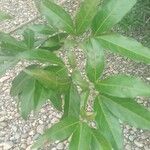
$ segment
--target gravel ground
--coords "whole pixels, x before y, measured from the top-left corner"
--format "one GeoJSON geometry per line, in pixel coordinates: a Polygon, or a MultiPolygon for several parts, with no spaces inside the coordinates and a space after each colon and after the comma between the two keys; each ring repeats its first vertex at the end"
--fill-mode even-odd
{"type": "MultiPolygon", "coordinates": [[[[43,130],[51,126],[58,121],[62,114],[57,111],[49,104],[45,104],[39,113],[35,115],[31,114],[31,115],[28,121],[24,121],[18,113],[17,108],[16,100],[10,97],[9,93],[11,85],[11,82],[16,75],[29,63],[26,62],[19,62],[16,67],[8,71],[0,80],[0,150],[30,150],[33,140],[36,140],[39,135],[43,133],[43,130]]],[[[14,18],[13,20],[2,22],[0,25],[0,30],[8,32],[13,32],[17,28],[29,22],[36,21],[39,16],[34,4],[32,0],[0,0],[0,9],[10,13],[14,18]]],[[[107,65],[104,73],[105,77],[111,74],[124,73],[133,75],[138,76],[145,80],[145,81],[150,82],[150,66],[147,66],[140,63],[135,63],[125,58],[109,53],[107,53],[107,65]]],[[[128,125],[123,125],[124,141],[124,150],[150,150],[150,131],[145,131],[131,127],[128,125]]],[[[67,150],[67,141],[60,143],[57,141],[53,144],[51,144],[44,148],[44,150],[67,150]]],[[[69,12],[73,13],[78,3],[76,0],[59,0],[59,2],[63,2],[69,12]]],[[[80,61],[80,69],[82,70],[84,67],[84,57],[80,50],[76,50],[78,57],[80,61]]],[[[150,100],[142,98],[138,98],[137,101],[146,107],[150,108],[150,100]]]]}

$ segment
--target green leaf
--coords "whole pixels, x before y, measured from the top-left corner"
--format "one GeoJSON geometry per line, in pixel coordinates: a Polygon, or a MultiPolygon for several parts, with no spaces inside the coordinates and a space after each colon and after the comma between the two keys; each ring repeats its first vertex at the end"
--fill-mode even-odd
{"type": "Polygon", "coordinates": [[[146,47],[145,47],[140,43],[139,43],[135,40],[131,38],[128,38],[118,34],[116,34],[112,33],[114,34],[103,35],[98,37],[98,39],[100,43],[104,48],[108,49],[113,52],[118,53],[122,55],[127,57],[136,61],[140,61],[145,63],[150,64],[150,49],[146,47]]]}
{"type": "Polygon", "coordinates": [[[83,78],[80,72],[79,73],[79,69],[78,71],[77,69],[73,71],[72,75],[72,79],[75,83],[75,84],[80,86],[82,89],[83,90],[85,91],[86,90],[90,87],[89,86],[88,82],[84,79],[83,78]]]}
{"type": "Polygon", "coordinates": [[[135,102],[134,100],[130,99],[124,99],[113,97],[106,97],[102,96],[102,98],[101,98],[103,102],[111,112],[115,115],[121,120],[124,122],[129,123],[129,124],[138,128],[141,128],[150,130],[150,111],[147,110],[147,109],[140,105],[135,102]]]}
{"type": "Polygon", "coordinates": [[[5,63],[3,62],[8,61],[14,59],[14,57],[13,56],[9,56],[1,55],[0,53],[0,64],[5,63]]]}
{"type": "Polygon", "coordinates": [[[5,19],[10,19],[13,18],[9,15],[1,11],[0,12],[0,21],[7,20],[5,19]]]}
{"type": "Polygon", "coordinates": [[[46,131],[45,132],[37,141],[32,148],[35,149],[37,149],[44,146],[46,143],[51,141],[52,142],[56,140],[60,140],[61,141],[66,139],[71,136],[72,132],[73,133],[77,126],[79,122],[79,121],[72,117],[67,117],[69,118],[66,118],[60,121],[60,122],[56,124],[46,131]]]}
{"type": "Polygon", "coordinates": [[[101,130],[91,129],[92,139],[91,146],[91,150],[112,150],[111,144],[110,144],[100,131],[101,130]]]}
{"type": "Polygon", "coordinates": [[[1,32],[0,33],[0,39],[1,45],[0,43],[2,53],[6,54],[7,55],[15,55],[20,52],[26,51],[28,49],[26,45],[24,45],[26,44],[20,41],[18,41],[13,37],[8,34],[1,32]]]}
{"type": "Polygon", "coordinates": [[[30,29],[26,29],[23,34],[24,40],[25,45],[26,44],[29,49],[32,49],[34,46],[35,35],[33,31],[30,29]]]}
{"type": "Polygon", "coordinates": [[[69,90],[70,82],[70,80],[68,76],[65,72],[65,68],[64,68],[57,66],[50,66],[50,67],[46,69],[40,68],[30,69],[26,69],[26,71],[25,72],[36,79],[46,88],[48,88],[52,90],[56,91],[56,90],[60,92],[65,92],[69,90]]]}
{"type": "Polygon", "coordinates": [[[95,17],[93,21],[92,28],[95,35],[97,35],[101,33],[105,32],[109,30],[123,18],[135,4],[136,2],[136,0],[109,0],[109,1],[107,0],[106,2],[105,0],[103,5],[95,17]]]}
{"type": "Polygon", "coordinates": [[[85,123],[80,123],[79,125],[74,132],[72,136],[72,138],[69,146],[69,150],[90,150],[91,136],[91,130],[89,126],[85,123]]]}
{"type": "Polygon", "coordinates": [[[26,86],[27,81],[31,79],[31,76],[27,75],[24,71],[21,71],[14,79],[12,82],[12,86],[10,92],[11,96],[15,97],[16,96],[20,94],[22,91],[25,84],[26,86]]]}
{"type": "Polygon", "coordinates": [[[57,110],[62,111],[62,103],[61,96],[60,94],[49,89],[44,88],[37,80],[36,83],[36,87],[35,92],[36,94],[34,100],[35,98],[34,103],[34,110],[39,111],[37,110],[41,109],[41,107],[45,104],[48,99],[50,99],[50,100],[53,105],[57,110]]]}
{"type": "Polygon", "coordinates": [[[55,108],[60,111],[62,111],[62,103],[61,94],[57,93],[57,91],[55,92],[48,89],[47,88],[48,97],[52,103],[55,108]]]}
{"type": "Polygon", "coordinates": [[[34,49],[31,51],[26,51],[22,53],[21,52],[18,56],[18,58],[22,59],[33,60],[38,60],[38,61],[46,63],[46,62],[49,63],[62,66],[64,65],[63,61],[53,53],[47,50],[39,49],[34,49]]]}
{"type": "Polygon", "coordinates": [[[56,32],[55,29],[48,25],[44,24],[36,24],[28,26],[28,28],[35,32],[37,34],[50,35],[54,34],[56,32]]]}
{"type": "Polygon", "coordinates": [[[66,93],[65,98],[64,112],[64,116],[62,117],[72,116],[78,118],[79,118],[80,110],[80,103],[81,99],[80,101],[80,96],[78,92],[76,87],[73,85],[71,85],[68,93],[66,93]]]}
{"type": "Polygon", "coordinates": [[[90,92],[90,90],[86,90],[88,91],[82,91],[80,95],[81,97],[81,106],[80,107],[84,109],[86,108],[88,99],[90,92]]]}
{"type": "Polygon", "coordinates": [[[96,83],[96,87],[100,92],[108,95],[113,96],[124,98],[134,98],[138,96],[150,96],[150,85],[147,84],[142,81],[141,79],[134,77],[123,75],[115,75],[101,81],[99,81],[96,83]]]}
{"type": "Polygon", "coordinates": [[[60,49],[64,43],[64,41],[68,35],[65,33],[59,33],[53,36],[48,38],[40,47],[40,48],[50,50],[51,51],[60,49]]]}
{"type": "Polygon", "coordinates": [[[26,81],[26,84],[23,88],[21,95],[19,95],[20,102],[21,104],[21,114],[24,119],[27,119],[28,116],[34,108],[34,98],[35,94],[38,94],[36,93],[35,92],[35,88],[36,80],[32,78],[30,80],[26,81]]]}
{"type": "Polygon", "coordinates": [[[102,74],[102,73],[104,69],[104,53],[103,49],[97,40],[93,39],[90,39],[84,46],[84,48],[86,52],[85,52],[87,56],[86,71],[88,77],[90,81],[95,82],[99,79],[102,74]]]}
{"type": "MultiPolygon", "coordinates": [[[[17,64],[19,60],[18,59],[13,57],[14,58],[10,58],[10,59],[5,61],[4,59],[4,62],[0,62],[0,76],[2,76],[7,70],[11,68],[17,64]]],[[[1,57],[0,56],[0,58],[1,58],[1,57]]],[[[8,59],[8,58],[7,57],[7,59],[8,59]]]]}
{"type": "Polygon", "coordinates": [[[113,148],[113,149],[118,150],[122,150],[123,148],[122,132],[121,129],[119,122],[119,120],[113,115],[112,115],[103,103],[102,99],[101,97],[97,97],[95,100],[94,105],[94,110],[96,111],[96,115],[95,119],[98,126],[102,133],[105,137],[107,139],[108,139],[111,144],[113,148]]]}
{"type": "Polygon", "coordinates": [[[46,17],[49,24],[55,28],[57,28],[63,30],[64,30],[69,33],[74,33],[74,27],[73,22],[70,15],[61,7],[52,2],[48,0],[43,0],[40,8],[41,13],[46,17]]]}
{"type": "Polygon", "coordinates": [[[90,26],[94,16],[95,16],[95,15],[97,11],[98,5],[100,2],[100,0],[83,0],[85,1],[81,2],[81,5],[76,16],[75,22],[76,28],[76,34],[81,34],[86,31],[86,29],[90,26]]]}
{"type": "MultiPolygon", "coordinates": [[[[36,80],[32,77],[27,74],[23,71],[13,80],[11,90],[11,96],[16,97],[14,96],[18,96],[19,98],[19,102],[20,100],[22,104],[20,105],[22,106],[21,109],[25,112],[23,116],[26,119],[29,113],[33,110],[34,110],[38,111],[47,100],[50,99],[55,108],[61,111],[62,110],[62,106],[61,95],[55,92],[45,88],[36,80]],[[26,94],[26,90],[28,90],[28,86],[30,86],[31,89],[26,94]],[[27,98],[30,97],[29,101],[27,104],[27,98]],[[30,101],[32,105],[33,104],[31,108],[30,108],[30,101]],[[29,108],[26,109],[26,107],[29,107],[29,108]],[[31,90],[32,88],[34,90],[31,90]],[[31,93],[29,92],[32,91],[31,93]],[[26,106],[25,108],[23,107],[26,106]],[[34,84],[33,82],[34,80],[34,84]]],[[[35,65],[32,65],[28,67],[25,69],[35,68],[39,67],[35,65]]]]}

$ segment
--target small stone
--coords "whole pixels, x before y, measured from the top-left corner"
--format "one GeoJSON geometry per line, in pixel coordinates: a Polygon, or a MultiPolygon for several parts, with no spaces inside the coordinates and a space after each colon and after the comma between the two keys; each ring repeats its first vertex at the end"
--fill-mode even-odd
{"type": "Polygon", "coordinates": [[[17,147],[16,147],[12,150],[21,150],[17,147]]]}
{"type": "Polygon", "coordinates": [[[3,137],[5,134],[6,133],[1,131],[0,133],[0,137],[3,137]]]}
{"type": "Polygon", "coordinates": [[[0,122],[2,122],[6,119],[4,117],[0,117],[0,122]]]}
{"type": "Polygon", "coordinates": [[[131,150],[131,145],[127,145],[125,146],[126,150],[131,150]]]}
{"type": "Polygon", "coordinates": [[[150,150],[150,147],[148,146],[144,146],[144,150],[150,150]]]}
{"type": "Polygon", "coordinates": [[[44,126],[43,125],[39,125],[37,128],[37,133],[42,134],[43,134],[44,126]]]}
{"type": "Polygon", "coordinates": [[[60,143],[57,145],[57,149],[62,150],[64,146],[62,145],[64,144],[60,143]]]}
{"type": "Polygon", "coordinates": [[[29,132],[30,137],[31,136],[34,135],[34,130],[33,130],[29,132]]]}
{"type": "Polygon", "coordinates": [[[53,147],[55,148],[50,149],[53,150],[57,150],[57,148],[53,147]]]}
{"type": "Polygon", "coordinates": [[[132,129],[135,133],[137,130],[137,128],[133,127],[132,128],[132,129]]]}
{"type": "Polygon", "coordinates": [[[37,133],[37,135],[36,133],[33,137],[33,141],[36,140],[37,140],[37,138],[41,135],[37,133]]]}
{"type": "Polygon", "coordinates": [[[31,150],[32,145],[31,145],[27,147],[26,150],[31,150]]]}
{"type": "Polygon", "coordinates": [[[45,115],[42,117],[45,119],[48,117],[45,115]]]}
{"type": "Polygon", "coordinates": [[[6,127],[7,125],[7,123],[5,122],[1,122],[0,125],[2,127],[6,127]]]}
{"type": "Polygon", "coordinates": [[[5,77],[0,78],[0,82],[4,82],[4,81],[9,79],[11,77],[7,76],[3,76],[5,77]]]}
{"type": "Polygon", "coordinates": [[[21,147],[22,149],[26,149],[27,147],[27,145],[26,144],[22,144],[21,147]]]}
{"type": "Polygon", "coordinates": [[[6,114],[6,112],[5,111],[1,111],[0,114],[0,116],[5,116],[6,114]]]}
{"type": "Polygon", "coordinates": [[[8,150],[12,148],[13,147],[13,143],[11,142],[7,142],[5,143],[1,143],[0,146],[1,147],[5,150],[8,150]]]}
{"type": "Polygon", "coordinates": [[[24,133],[22,135],[23,140],[24,138],[25,140],[28,136],[28,134],[24,133]]]}
{"type": "Polygon", "coordinates": [[[146,79],[150,81],[150,77],[146,78],[146,79]]]}
{"type": "Polygon", "coordinates": [[[141,148],[142,146],[143,148],[143,143],[140,142],[136,140],[134,142],[136,146],[141,148]]]}
{"type": "Polygon", "coordinates": [[[27,145],[30,145],[32,140],[31,137],[28,137],[27,141],[27,145]]]}
{"type": "Polygon", "coordinates": [[[57,119],[53,118],[51,121],[52,125],[53,124],[57,122],[57,119]]]}
{"type": "Polygon", "coordinates": [[[18,131],[17,130],[17,127],[15,126],[13,126],[11,127],[14,132],[18,131]]]}
{"type": "Polygon", "coordinates": [[[143,135],[145,139],[150,137],[150,132],[147,132],[143,133],[143,135]]]}
{"type": "Polygon", "coordinates": [[[129,138],[129,139],[131,142],[134,141],[134,136],[130,135],[129,138]]]}
{"type": "Polygon", "coordinates": [[[41,120],[39,120],[39,124],[43,124],[43,121],[41,120]]]}
{"type": "Polygon", "coordinates": [[[128,125],[125,126],[128,131],[131,127],[128,125]]]}
{"type": "Polygon", "coordinates": [[[15,134],[15,139],[19,139],[20,138],[20,134],[18,133],[15,134]]]}

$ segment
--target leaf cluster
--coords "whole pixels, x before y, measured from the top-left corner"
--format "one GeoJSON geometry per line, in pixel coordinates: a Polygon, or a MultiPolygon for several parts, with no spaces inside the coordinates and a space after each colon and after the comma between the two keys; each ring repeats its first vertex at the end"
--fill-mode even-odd
{"type": "Polygon", "coordinates": [[[52,142],[56,140],[62,141],[70,138],[69,150],[118,150],[123,149],[122,131],[120,125],[119,119],[124,123],[127,123],[135,127],[150,130],[150,111],[137,103],[134,99],[138,96],[150,97],[150,85],[138,78],[121,74],[110,76],[105,79],[101,78],[105,67],[105,50],[109,50],[129,58],[135,61],[150,64],[150,50],[135,40],[113,32],[112,27],[116,25],[136,3],[136,0],[104,0],[101,4],[101,0],[86,0],[82,1],[74,19],[61,7],[50,0],[44,0],[37,5],[40,12],[47,20],[48,24],[39,24],[33,25],[24,30],[22,40],[18,40],[5,33],[0,32],[0,42],[1,46],[0,53],[0,75],[13,66],[21,60],[37,61],[38,63],[27,67],[12,81],[11,95],[18,98],[18,104],[20,107],[20,112],[23,118],[26,120],[31,112],[39,110],[44,103],[49,99],[56,109],[63,112],[63,115],[59,122],[46,131],[34,144],[33,149],[37,149],[43,146],[48,142],[52,142]],[[86,56],[86,75],[90,81],[85,81],[77,67],[75,54],[70,47],[75,45],[81,45],[86,56]],[[90,82],[98,93],[94,101],[93,111],[90,115],[86,108],[90,91],[89,82],[90,82]],[[57,54],[62,47],[69,47],[67,55],[71,69],[72,67],[72,73],[69,73],[68,69],[64,62],[57,54]],[[79,43],[75,39],[90,30],[91,35],[79,43]],[[91,121],[95,123],[94,127],[90,125],[91,121]],[[81,92],[77,91],[80,86],[81,92]]]}

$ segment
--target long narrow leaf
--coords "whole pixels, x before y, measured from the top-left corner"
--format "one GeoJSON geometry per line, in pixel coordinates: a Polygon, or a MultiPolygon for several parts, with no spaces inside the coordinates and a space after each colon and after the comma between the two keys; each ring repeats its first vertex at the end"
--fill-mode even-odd
{"type": "Polygon", "coordinates": [[[109,96],[107,97],[103,97],[101,98],[103,102],[107,107],[110,111],[123,121],[130,124],[130,125],[134,126],[138,128],[141,128],[150,130],[150,111],[147,110],[147,109],[140,105],[135,102],[134,100],[130,99],[124,99],[113,97],[109,97],[109,96]]]}
{"type": "Polygon", "coordinates": [[[28,48],[31,49],[34,47],[35,37],[35,36],[34,32],[30,29],[26,29],[23,34],[24,37],[24,41],[28,48]]]}
{"type": "Polygon", "coordinates": [[[78,118],[79,118],[80,110],[80,103],[81,99],[80,101],[80,96],[78,92],[76,87],[73,85],[71,85],[68,93],[66,93],[65,98],[64,112],[64,116],[62,117],[72,116],[78,118]]]}
{"type": "Polygon", "coordinates": [[[43,15],[47,18],[48,23],[54,27],[55,28],[61,29],[67,31],[69,33],[74,33],[74,27],[73,22],[69,14],[61,7],[57,5],[51,1],[47,0],[43,0],[41,4],[40,10],[43,15]]]}
{"type": "Polygon", "coordinates": [[[118,53],[131,59],[139,62],[143,62],[147,64],[150,64],[150,49],[146,47],[145,48],[142,44],[131,38],[125,37],[121,35],[117,34],[114,33],[114,34],[103,35],[98,37],[98,39],[101,45],[105,48],[113,52],[118,53]]]}
{"type": "Polygon", "coordinates": [[[76,32],[77,34],[81,34],[86,31],[86,30],[91,24],[92,20],[95,15],[97,11],[98,4],[100,3],[100,0],[83,0],[85,1],[81,2],[81,5],[79,10],[76,16],[75,22],[76,28],[76,32]]]}
{"type": "Polygon", "coordinates": [[[98,130],[94,129],[90,129],[93,131],[91,131],[92,135],[91,150],[112,150],[111,144],[109,142],[103,135],[104,134],[102,134],[100,129],[98,130]]]}
{"type": "Polygon", "coordinates": [[[105,0],[103,5],[95,17],[93,21],[92,28],[95,35],[97,35],[103,32],[105,32],[112,28],[114,25],[118,23],[135,4],[136,2],[136,0],[107,0],[106,2],[105,0]]]}
{"type": "Polygon", "coordinates": [[[91,39],[84,44],[85,54],[87,55],[86,70],[87,75],[90,81],[94,82],[95,83],[100,77],[101,76],[104,69],[104,51],[103,49],[97,40],[93,39],[91,39]]]}
{"type": "Polygon", "coordinates": [[[124,98],[134,98],[138,96],[150,96],[150,85],[147,84],[142,81],[141,79],[134,77],[123,75],[115,75],[100,81],[98,81],[96,85],[96,88],[102,93],[112,96],[124,98]]]}
{"type": "Polygon", "coordinates": [[[113,149],[118,150],[122,150],[123,148],[122,133],[118,118],[117,118],[113,115],[112,115],[104,104],[101,97],[97,97],[95,100],[94,107],[95,112],[96,110],[96,117],[95,119],[98,126],[102,133],[105,137],[106,138],[108,139],[111,144],[113,148],[113,149]]]}
{"type": "Polygon", "coordinates": [[[50,142],[57,140],[64,140],[69,137],[70,137],[72,133],[73,133],[77,126],[79,122],[75,119],[72,117],[70,118],[66,118],[62,120],[58,123],[56,124],[46,131],[45,132],[41,137],[40,135],[40,137],[35,144],[34,143],[33,149],[37,149],[43,147],[46,143],[52,141],[50,142]]]}
{"type": "Polygon", "coordinates": [[[85,123],[80,123],[76,130],[74,132],[72,136],[72,138],[69,146],[69,150],[84,150],[82,149],[86,150],[90,150],[91,136],[91,131],[89,126],[85,123]]]}

